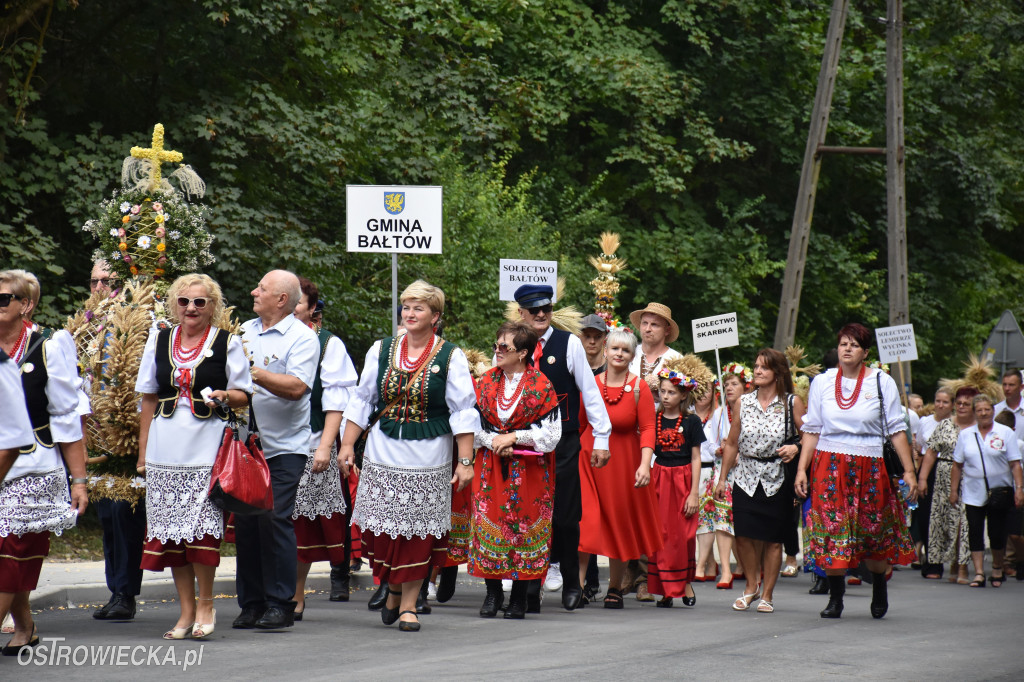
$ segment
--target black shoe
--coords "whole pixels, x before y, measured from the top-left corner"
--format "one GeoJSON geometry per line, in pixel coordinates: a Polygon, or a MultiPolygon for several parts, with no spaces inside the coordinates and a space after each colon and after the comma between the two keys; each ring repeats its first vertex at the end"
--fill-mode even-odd
{"type": "Polygon", "coordinates": [[[93,613],[93,618],[100,620],[104,620],[107,619],[107,614],[110,608],[114,603],[116,598],[116,594],[111,594],[109,601],[104,605],[96,609],[93,613]]]}
{"type": "Polygon", "coordinates": [[[500,579],[486,579],[487,594],[479,611],[480,618],[493,618],[501,608],[504,602],[504,595],[500,579]]]}
{"type": "Polygon", "coordinates": [[[820,618],[835,619],[840,618],[844,607],[843,601],[841,597],[837,599],[833,597],[829,601],[827,607],[820,612],[820,618]]]}
{"type": "Polygon", "coordinates": [[[245,607],[233,622],[232,627],[235,629],[253,629],[258,621],[264,613],[264,609],[256,607],[245,607]]]}
{"type": "Polygon", "coordinates": [[[394,623],[398,620],[400,614],[399,611],[401,604],[401,592],[393,592],[389,589],[385,589],[385,600],[380,610],[381,614],[382,623],[386,625],[390,625],[394,623]],[[387,598],[392,595],[399,597],[399,603],[393,608],[388,608],[387,603],[387,598]]]}
{"type": "Polygon", "coordinates": [[[126,621],[134,619],[136,611],[136,605],[134,596],[122,593],[114,594],[112,602],[106,612],[105,620],[126,621]]]}
{"type": "Polygon", "coordinates": [[[541,613],[541,602],[542,598],[541,587],[542,580],[532,580],[528,582],[526,602],[526,614],[537,614],[541,613]]]}
{"type": "Polygon", "coordinates": [[[526,607],[525,601],[520,601],[510,600],[507,608],[504,614],[504,619],[525,619],[526,607]]]}
{"type": "Polygon", "coordinates": [[[254,627],[258,629],[276,630],[294,626],[294,613],[277,606],[271,606],[266,609],[263,614],[255,623],[254,627]]]}
{"type": "Polygon", "coordinates": [[[293,615],[293,622],[301,622],[303,619],[303,615],[304,611],[302,612],[294,612],[293,615]]]}
{"type": "Polygon", "coordinates": [[[567,610],[572,611],[580,607],[582,598],[582,589],[578,585],[574,586],[568,587],[563,587],[562,594],[562,605],[567,610]]]}
{"type": "Polygon", "coordinates": [[[600,592],[599,586],[591,585],[585,585],[583,589],[583,595],[581,603],[584,605],[592,603],[596,600],[600,592]]]}
{"type": "Polygon", "coordinates": [[[655,603],[656,607],[661,608],[672,608],[674,601],[673,597],[664,597],[655,603]]]}
{"type": "Polygon", "coordinates": [[[332,567],[330,576],[331,586],[329,597],[329,601],[336,602],[348,602],[350,597],[350,575],[346,566],[339,566],[337,567],[332,567]]]}
{"type": "Polygon", "coordinates": [[[388,591],[386,582],[382,582],[376,591],[371,597],[366,607],[371,611],[376,611],[382,609],[387,598],[388,591]]]}
{"type": "Polygon", "coordinates": [[[843,601],[846,585],[844,576],[828,576],[827,580],[829,588],[830,599],[825,609],[820,612],[821,618],[836,619],[840,618],[843,610],[843,601]]]}
{"type": "Polygon", "coordinates": [[[438,583],[436,600],[440,603],[445,603],[451,599],[455,591],[458,572],[458,566],[443,567],[440,572],[438,583]]]}
{"type": "Polygon", "coordinates": [[[829,594],[829,581],[824,577],[814,574],[814,581],[812,586],[807,593],[811,594],[829,594]]]}
{"type": "Polygon", "coordinates": [[[4,645],[0,651],[0,655],[7,657],[19,657],[19,663],[22,650],[32,648],[38,645],[40,641],[40,638],[37,633],[34,625],[33,628],[33,632],[28,642],[21,645],[4,645]]]}
{"type": "Polygon", "coordinates": [[[696,595],[690,596],[686,596],[684,592],[684,595],[681,600],[684,606],[691,607],[695,606],[696,602],[696,595]]]}
{"type": "Polygon", "coordinates": [[[873,576],[874,580],[873,584],[872,599],[870,606],[870,612],[873,618],[880,619],[886,615],[888,607],[887,594],[887,585],[884,573],[878,573],[873,576]]]}
{"type": "Polygon", "coordinates": [[[428,602],[427,596],[429,581],[425,578],[421,584],[421,588],[418,595],[415,608],[417,615],[427,615],[432,612],[432,608],[428,602]]]}
{"type": "MultiPolygon", "coordinates": [[[[418,621],[399,621],[399,630],[405,632],[415,632],[420,631],[421,625],[418,621]]],[[[415,613],[414,611],[410,611],[402,611],[400,615],[411,613],[415,613]]]]}

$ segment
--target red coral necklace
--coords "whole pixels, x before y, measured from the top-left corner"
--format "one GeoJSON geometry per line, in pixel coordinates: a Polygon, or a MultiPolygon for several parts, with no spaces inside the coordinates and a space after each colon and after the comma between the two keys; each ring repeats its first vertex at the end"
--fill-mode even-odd
{"type": "Polygon", "coordinates": [[[511,411],[515,405],[522,393],[525,385],[524,377],[521,377],[511,397],[506,399],[505,394],[505,383],[506,377],[504,371],[501,371],[497,386],[497,401],[499,409],[503,411],[511,411]]]}
{"type": "Polygon", "coordinates": [[[662,421],[669,419],[659,413],[656,423],[656,442],[660,445],[663,452],[673,450],[680,450],[683,444],[681,435],[678,427],[682,417],[676,417],[670,428],[662,429],[662,421]]]}
{"type": "Polygon", "coordinates": [[[618,394],[614,399],[609,396],[607,381],[608,379],[606,370],[604,373],[604,382],[602,382],[602,390],[606,403],[610,405],[614,405],[620,402],[626,391],[627,381],[625,380],[619,390],[618,394]]]}
{"type": "Polygon", "coordinates": [[[402,338],[400,345],[400,364],[402,369],[411,372],[417,371],[430,355],[434,341],[434,337],[432,334],[430,339],[418,358],[414,361],[410,361],[408,355],[408,337],[407,335],[402,338]]]}
{"type": "Polygon", "coordinates": [[[838,405],[841,409],[846,410],[850,409],[856,402],[860,394],[866,371],[865,365],[861,364],[854,390],[850,398],[846,399],[843,395],[842,388],[843,371],[840,367],[837,371],[835,386],[835,398],[838,405]]]}
{"type": "Polygon", "coordinates": [[[202,351],[210,332],[211,327],[208,325],[202,337],[195,347],[189,350],[184,349],[181,344],[182,328],[178,327],[172,347],[175,360],[182,363],[194,361],[202,351]]]}

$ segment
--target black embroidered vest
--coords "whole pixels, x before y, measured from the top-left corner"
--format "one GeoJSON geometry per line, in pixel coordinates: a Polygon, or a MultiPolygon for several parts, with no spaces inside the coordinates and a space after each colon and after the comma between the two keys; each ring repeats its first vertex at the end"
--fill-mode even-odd
{"type": "MultiPolygon", "coordinates": [[[[209,346],[212,356],[202,355],[197,363],[192,367],[190,391],[192,398],[192,412],[198,418],[205,419],[214,415],[223,420],[227,420],[227,414],[206,405],[200,393],[202,389],[209,387],[214,390],[227,390],[227,346],[230,334],[218,328],[210,328],[214,337],[209,346]]],[[[174,361],[171,339],[177,326],[170,329],[159,329],[156,346],[156,374],[158,385],[157,393],[158,403],[155,418],[161,417],[170,418],[178,405],[179,391],[174,382],[178,372],[178,368],[174,361]]]]}
{"type": "Polygon", "coordinates": [[[322,404],[323,386],[321,375],[321,370],[328,344],[333,335],[325,329],[320,328],[317,333],[320,344],[320,354],[313,386],[311,390],[311,401],[310,424],[313,433],[317,433],[323,430],[326,419],[322,404]]]}
{"type": "Polygon", "coordinates": [[[21,366],[21,379],[29,417],[36,441],[18,451],[22,454],[28,454],[34,451],[37,443],[46,448],[52,448],[54,444],[50,428],[49,402],[46,393],[47,377],[45,343],[36,343],[45,336],[33,330],[25,341],[26,347],[30,353],[24,357],[21,366]]]}
{"type": "Polygon", "coordinates": [[[543,352],[538,369],[547,377],[553,386],[558,399],[563,431],[579,431],[579,416],[581,400],[580,393],[573,376],[569,371],[567,365],[567,350],[570,333],[554,328],[552,334],[543,347],[543,352]]]}

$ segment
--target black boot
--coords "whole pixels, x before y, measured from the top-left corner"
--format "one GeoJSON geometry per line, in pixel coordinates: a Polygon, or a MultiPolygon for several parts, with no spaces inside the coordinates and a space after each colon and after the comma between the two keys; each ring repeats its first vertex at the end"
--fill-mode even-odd
{"type": "Polygon", "coordinates": [[[106,620],[108,612],[115,602],[117,595],[112,593],[108,602],[104,605],[96,609],[93,613],[93,618],[100,620],[106,620]]]}
{"type": "Polygon", "coordinates": [[[873,573],[872,598],[870,609],[871,615],[876,619],[880,619],[886,615],[888,607],[887,594],[887,582],[885,578],[885,573],[873,573]]]}
{"type": "Polygon", "coordinates": [[[813,583],[808,592],[810,594],[829,594],[829,582],[826,577],[820,576],[813,574],[813,583]]]}
{"type": "Polygon", "coordinates": [[[442,567],[438,580],[437,595],[436,599],[440,603],[445,603],[451,599],[455,591],[458,572],[458,566],[442,567]]]}
{"type": "Polygon", "coordinates": [[[331,583],[331,587],[329,597],[329,601],[336,602],[348,602],[350,597],[349,572],[349,565],[347,562],[342,565],[332,566],[330,577],[331,583]]]}
{"type": "Polygon", "coordinates": [[[562,604],[565,609],[571,611],[581,606],[583,593],[579,577],[579,572],[578,555],[575,555],[567,560],[564,556],[559,563],[560,571],[563,580],[562,595],[562,604]]]}
{"type": "Polygon", "coordinates": [[[843,597],[845,593],[845,580],[843,575],[838,576],[828,576],[829,589],[830,599],[825,609],[820,612],[821,618],[837,619],[840,618],[843,610],[843,597]]]}
{"type": "Polygon", "coordinates": [[[504,619],[524,619],[526,611],[527,580],[514,580],[508,605],[504,615],[504,619]]]}
{"type": "Polygon", "coordinates": [[[501,581],[500,579],[485,579],[487,594],[479,612],[481,617],[486,618],[494,618],[503,604],[504,598],[501,581]]]}
{"type": "Polygon", "coordinates": [[[386,601],[388,592],[387,583],[382,581],[376,591],[371,597],[367,605],[367,608],[372,611],[377,611],[383,608],[386,601]]]}
{"type": "Polygon", "coordinates": [[[526,605],[527,603],[526,613],[537,614],[541,612],[541,594],[542,579],[533,580],[527,581],[527,586],[526,605]]]}
{"type": "Polygon", "coordinates": [[[424,578],[422,582],[418,597],[416,603],[416,613],[419,615],[427,615],[431,613],[432,609],[428,602],[427,596],[429,583],[429,578],[424,578]]]}
{"type": "Polygon", "coordinates": [[[123,593],[114,594],[114,598],[106,613],[106,620],[126,621],[134,618],[136,610],[135,596],[123,593]]]}

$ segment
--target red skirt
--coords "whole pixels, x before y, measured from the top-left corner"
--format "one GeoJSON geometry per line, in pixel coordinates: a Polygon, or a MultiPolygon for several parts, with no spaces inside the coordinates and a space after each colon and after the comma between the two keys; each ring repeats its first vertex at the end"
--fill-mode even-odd
{"type": "Polygon", "coordinates": [[[362,538],[364,555],[372,568],[373,575],[376,581],[398,584],[429,578],[432,568],[444,567],[447,556],[447,532],[440,538],[428,535],[425,539],[418,536],[407,538],[401,535],[394,539],[386,534],[376,535],[370,531],[363,531],[362,538]]]}
{"type": "Polygon", "coordinates": [[[451,530],[449,534],[447,556],[445,566],[449,567],[467,563],[469,552],[472,520],[471,522],[473,487],[470,483],[460,492],[456,490],[457,486],[453,486],[451,508],[451,530]]]}
{"type": "Polygon", "coordinates": [[[0,538],[0,593],[30,592],[36,588],[44,559],[48,556],[50,548],[50,531],[21,534],[22,536],[11,534],[0,538]]]}
{"type": "Polygon", "coordinates": [[[322,561],[328,561],[333,565],[342,565],[345,560],[345,538],[349,530],[345,523],[345,515],[341,513],[333,513],[330,518],[321,515],[313,521],[303,515],[293,521],[298,551],[298,561],[307,564],[322,561]]]}
{"type": "Polygon", "coordinates": [[[696,533],[700,518],[699,512],[687,517],[685,513],[685,502],[691,491],[693,483],[691,465],[673,467],[655,466],[652,471],[652,485],[657,496],[658,508],[662,526],[663,548],[649,556],[648,573],[648,589],[650,593],[670,597],[681,597],[685,595],[685,586],[694,579],[696,564],[695,556],[696,544],[696,533]]]}
{"type": "Polygon", "coordinates": [[[811,507],[808,515],[809,559],[822,569],[846,569],[865,560],[883,561],[892,564],[909,564],[917,559],[904,515],[904,507],[893,490],[881,458],[831,453],[818,450],[814,455],[810,483],[811,507]]]}
{"type": "MultiPolygon", "coordinates": [[[[362,558],[363,554],[362,549],[361,530],[353,524],[350,528],[351,537],[350,556],[352,560],[362,558]]],[[[342,485],[349,485],[351,505],[354,510],[358,484],[358,478],[353,467],[350,471],[347,482],[343,477],[342,485]]]]}
{"type": "Polygon", "coordinates": [[[201,539],[184,542],[162,542],[155,538],[147,541],[144,546],[141,568],[146,570],[161,571],[165,568],[183,567],[189,564],[197,564],[215,567],[219,566],[220,560],[219,550],[222,540],[205,534],[201,539]]]}

